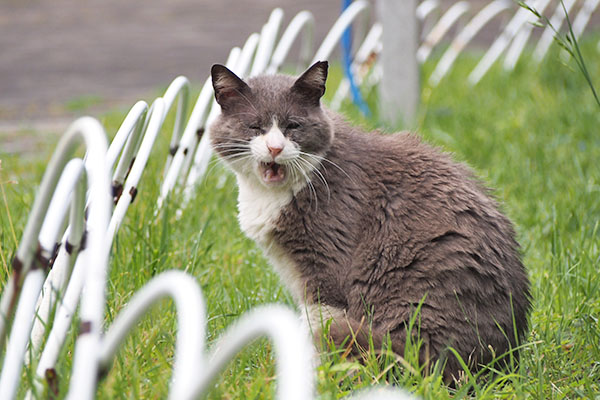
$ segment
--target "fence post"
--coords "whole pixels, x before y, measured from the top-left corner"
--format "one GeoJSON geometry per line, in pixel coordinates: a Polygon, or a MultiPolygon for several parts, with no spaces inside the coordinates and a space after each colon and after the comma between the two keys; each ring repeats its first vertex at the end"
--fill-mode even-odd
{"type": "Polygon", "coordinates": [[[379,87],[381,116],[386,123],[393,127],[401,123],[405,126],[413,123],[419,101],[420,84],[419,79],[419,67],[416,56],[418,45],[418,24],[416,14],[417,0],[377,0],[377,12],[383,28],[382,37],[382,51],[381,55],[382,79],[379,87]]]}

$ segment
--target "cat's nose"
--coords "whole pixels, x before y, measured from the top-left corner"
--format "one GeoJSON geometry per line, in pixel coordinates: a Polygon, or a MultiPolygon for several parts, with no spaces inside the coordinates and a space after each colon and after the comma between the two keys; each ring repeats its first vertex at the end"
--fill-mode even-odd
{"type": "Polygon", "coordinates": [[[264,135],[264,141],[267,148],[273,160],[282,152],[285,146],[286,139],[281,131],[277,126],[274,119],[273,127],[264,135]]]}
{"type": "Polygon", "coordinates": [[[283,148],[283,146],[279,145],[268,145],[267,147],[269,151],[269,152],[273,159],[282,152],[283,148]]]}

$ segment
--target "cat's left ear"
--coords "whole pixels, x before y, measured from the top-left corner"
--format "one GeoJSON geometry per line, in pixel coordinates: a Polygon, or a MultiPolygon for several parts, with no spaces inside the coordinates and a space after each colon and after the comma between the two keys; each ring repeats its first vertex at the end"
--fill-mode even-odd
{"type": "Polygon", "coordinates": [[[292,92],[297,94],[310,105],[318,107],[320,99],[325,92],[325,86],[327,77],[328,65],[328,61],[319,61],[314,64],[297,79],[292,87],[292,92]]]}
{"type": "Polygon", "coordinates": [[[239,101],[247,101],[250,90],[249,86],[225,66],[218,64],[212,65],[211,72],[212,82],[215,94],[215,98],[217,102],[221,107],[224,112],[228,110],[239,101]]]}

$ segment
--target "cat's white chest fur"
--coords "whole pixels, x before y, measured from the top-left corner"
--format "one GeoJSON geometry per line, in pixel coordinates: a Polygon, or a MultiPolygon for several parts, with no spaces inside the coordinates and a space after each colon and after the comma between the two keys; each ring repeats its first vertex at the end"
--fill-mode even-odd
{"type": "Polygon", "coordinates": [[[262,246],[268,246],[270,239],[270,234],[282,210],[292,199],[292,193],[288,190],[269,190],[254,182],[248,182],[248,178],[244,177],[238,175],[238,186],[239,190],[238,201],[239,220],[241,228],[249,237],[257,242],[262,246]]]}
{"type": "Polygon", "coordinates": [[[261,183],[249,181],[247,177],[237,175],[239,192],[238,199],[239,222],[241,229],[247,236],[255,241],[262,249],[265,255],[269,260],[292,295],[297,304],[304,304],[304,291],[305,283],[297,267],[293,261],[280,246],[275,243],[271,234],[283,208],[292,200],[293,195],[291,190],[272,190],[262,187],[261,183]]]}

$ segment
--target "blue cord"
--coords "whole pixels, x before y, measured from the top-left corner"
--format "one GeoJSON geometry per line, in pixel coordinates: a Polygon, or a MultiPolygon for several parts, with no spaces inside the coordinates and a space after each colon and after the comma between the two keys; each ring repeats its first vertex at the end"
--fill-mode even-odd
{"type": "MultiPolygon", "coordinates": [[[[369,108],[364,100],[360,91],[356,84],[354,77],[351,70],[351,65],[352,33],[350,27],[344,31],[342,38],[342,62],[343,60],[344,73],[349,82],[353,101],[354,103],[359,109],[363,115],[368,117],[372,115],[369,108]]],[[[352,0],[342,0],[342,13],[352,2],[352,0]]]]}

